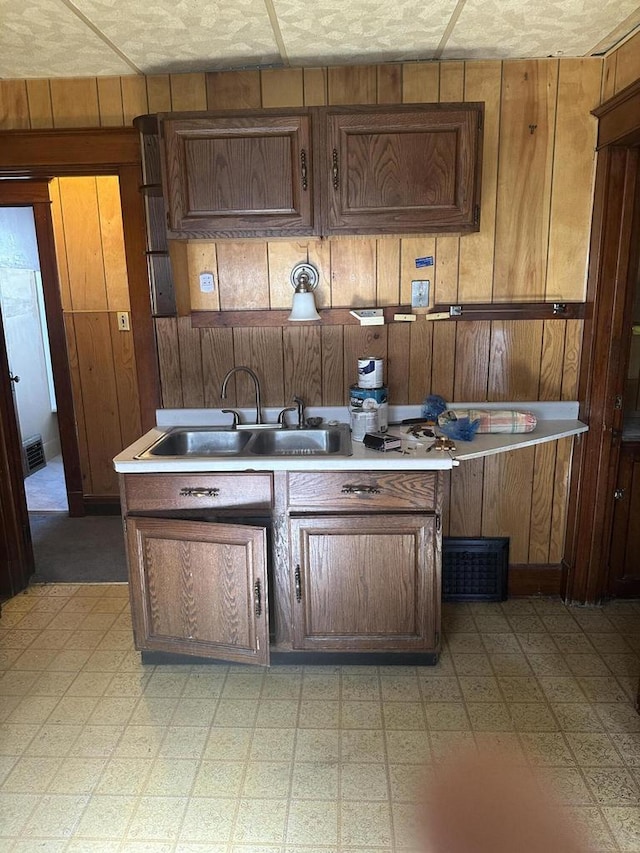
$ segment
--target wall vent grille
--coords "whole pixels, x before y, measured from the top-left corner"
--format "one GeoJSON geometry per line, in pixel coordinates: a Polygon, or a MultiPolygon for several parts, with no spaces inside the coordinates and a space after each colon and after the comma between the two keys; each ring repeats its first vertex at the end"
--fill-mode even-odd
{"type": "Polygon", "coordinates": [[[509,556],[509,537],[485,538],[444,537],[443,542],[442,577],[443,601],[501,601],[507,599],[507,587],[509,556]]]}
{"type": "Polygon", "coordinates": [[[25,477],[46,466],[46,462],[42,439],[41,435],[34,435],[24,440],[22,444],[23,450],[24,469],[25,477]]]}

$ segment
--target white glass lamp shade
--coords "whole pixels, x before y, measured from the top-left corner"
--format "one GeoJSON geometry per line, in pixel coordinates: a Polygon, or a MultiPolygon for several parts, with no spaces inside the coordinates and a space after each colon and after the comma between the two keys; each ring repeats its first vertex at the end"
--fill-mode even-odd
{"type": "Polygon", "coordinates": [[[293,298],[292,310],[288,318],[289,321],[312,321],[319,320],[320,316],[316,309],[314,294],[310,291],[296,289],[293,298]]]}

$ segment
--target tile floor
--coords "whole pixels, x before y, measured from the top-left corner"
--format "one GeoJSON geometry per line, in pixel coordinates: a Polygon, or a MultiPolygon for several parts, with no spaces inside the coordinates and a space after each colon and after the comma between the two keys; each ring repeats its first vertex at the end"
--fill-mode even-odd
{"type": "Polygon", "coordinates": [[[512,600],[502,604],[446,605],[444,616],[445,649],[437,667],[286,667],[262,671],[230,666],[143,667],[132,647],[126,585],[37,585],[4,605],[0,622],[0,852],[135,853],[362,853],[415,851],[412,829],[419,780],[461,740],[478,747],[508,746],[521,765],[545,765],[552,775],[557,798],[588,832],[594,850],[640,851],[640,719],[631,702],[640,669],[640,602],[615,602],[603,608],[569,608],[549,599],[512,600]]]}

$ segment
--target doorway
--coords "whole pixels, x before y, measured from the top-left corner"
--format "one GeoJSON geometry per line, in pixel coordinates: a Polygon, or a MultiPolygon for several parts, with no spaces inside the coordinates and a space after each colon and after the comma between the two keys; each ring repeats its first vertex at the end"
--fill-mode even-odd
{"type": "Polygon", "coordinates": [[[68,512],[69,507],[65,481],[48,331],[33,209],[33,207],[0,207],[0,304],[18,431],[20,438],[27,505],[29,511],[49,511],[68,512]]]}

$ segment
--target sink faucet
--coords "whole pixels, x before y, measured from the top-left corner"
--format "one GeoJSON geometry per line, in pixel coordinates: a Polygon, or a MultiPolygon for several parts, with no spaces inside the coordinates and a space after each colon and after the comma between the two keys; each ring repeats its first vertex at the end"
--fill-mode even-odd
{"type": "Polygon", "coordinates": [[[221,399],[226,399],[227,393],[227,386],[229,378],[236,372],[246,372],[252,379],[255,386],[256,408],[256,424],[262,424],[261,397],[261,393],[259,379],[253,370],[244,366],[237,366],[228,371],[223,380],[220,395],[221,399]]]}
{"type": "Polygon", "coordinates": [[[294,396],[293,401],[296,405],[297,409],[298,423],[298,428],[301,429],[305,427],[304,401],[298,396],[294,396]]]}

